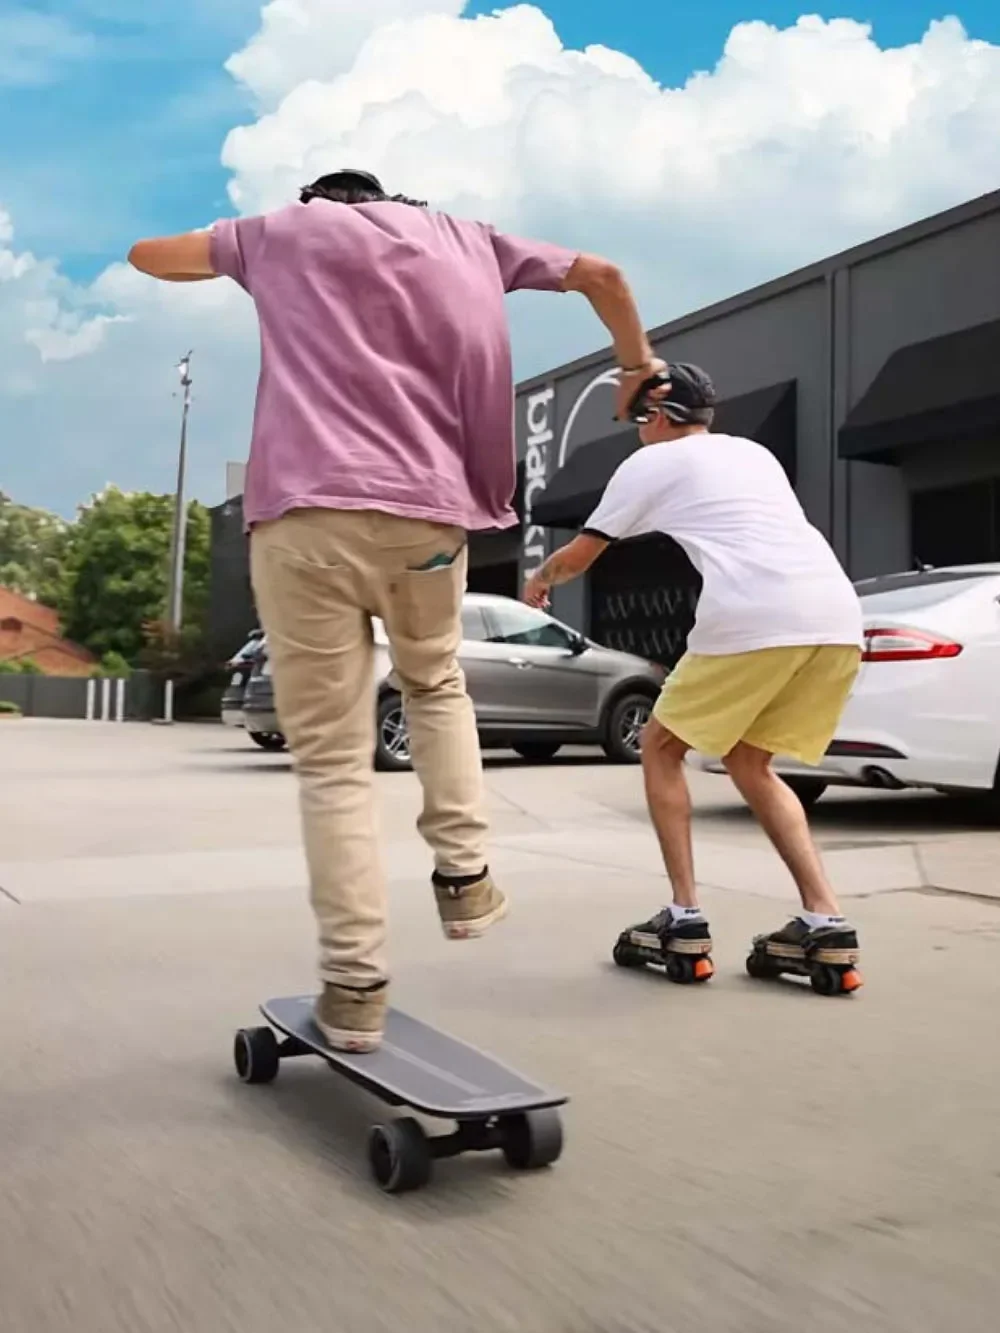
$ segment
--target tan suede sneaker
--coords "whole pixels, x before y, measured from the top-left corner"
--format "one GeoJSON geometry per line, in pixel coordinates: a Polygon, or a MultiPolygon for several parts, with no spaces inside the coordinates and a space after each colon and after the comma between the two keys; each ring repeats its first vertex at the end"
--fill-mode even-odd
{"type": "Polygon", "coordinates": [[[448,938],[458,940],[478,938],[507,914],[508,904],[504,894],[496,887],[488,871],[481,878],[471,881],[461,879],[451,883],[436,871],[432,880],[443,930],[448,938]]]}
{"type": "Polygon", "coordinates": [[[369,988],[362,989],[327,983],[315,1003],[314,1020],[332,1049],[354,1053],[366,1053],[378,1050],[383,1036],[388,998],[388,982],[382,981],[369,988]]]}

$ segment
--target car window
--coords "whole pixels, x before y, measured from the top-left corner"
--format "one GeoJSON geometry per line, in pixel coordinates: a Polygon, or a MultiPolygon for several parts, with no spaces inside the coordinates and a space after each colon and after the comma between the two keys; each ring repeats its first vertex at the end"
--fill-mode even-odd
{"type": "Polygon", "coordinates": [[[525,605],[513,603],[509,605],[492,604],[489,609],[491,624],[490,641],[514,645],[533,646],[546,646],[564,649],[569,647],[570,637],[566,629],[543,613],[525,605]]]}
{"type": "Polygon", "coordinates": [[[478,605],[467,604],[462,607],[462,636],[464,641],[472,641],[481,642],[487,640],[488,632],[482,609],[478,605]]]}

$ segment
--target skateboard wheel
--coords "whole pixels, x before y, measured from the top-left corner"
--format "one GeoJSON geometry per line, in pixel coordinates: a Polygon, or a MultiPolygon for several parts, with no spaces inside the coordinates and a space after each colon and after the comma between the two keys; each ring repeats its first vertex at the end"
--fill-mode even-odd
{"type": "Polygon", "coordinates": [[[642,961],[633,949],[624,940],[619,939],[614,946],[613,955],[613,960],[618,967],[629,968],[636,968],[642,965],[642,961]]]}
{"type": "Polygon", "coordinates": [[[755,949],[748,956],[746,960],[746,971],[750,977],[759,980],[771,979],[775,974],[774,970],[764,955],[755,949]]]}
{"type": "Polygon", "coordinates": [[[242,1029],[237,1032],[234,1043],[234,1062],[238,1075],[243,1082],[251,1084],[271,1083],[279,1073],[280,1057],[277,1039],[270,1028],[261,1027],[252,1029],[242,1029]]]}
{"type": "Polygon", "coordinates": [[[547,1108],[531,1111],[506,1118],[502,1122],[502,1150],[509,1167],[520,1170],[536,1170],[552,1164],[560,1157],[563,1145],[563,1133],[561,1119],[556,1110],[547,1108]]]}
{"type": "Polygon", "coordinates": [[[369,1137],[368,1148],[369,1162],[376,1182],[384,1192],[396,1194],[419,1189],[429,1181],[432,1168],[432,1155],[426,1136],[419,1122],[410,1116],[372,1127],[369,1137]]]}

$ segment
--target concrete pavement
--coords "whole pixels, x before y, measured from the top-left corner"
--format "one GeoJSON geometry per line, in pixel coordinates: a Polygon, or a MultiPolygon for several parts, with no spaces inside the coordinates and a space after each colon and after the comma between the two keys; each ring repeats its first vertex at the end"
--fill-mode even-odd
{"type": "Polygon", "coordinates": [[[259,999],[312,984],[312,943],[288,760],[254,752],[245,737],[216,728],[22,723],[0,730],[0,958],[5,998],[0,1063],[0,1326],[4,1333],[277,1333],[475,1333],[793,1333],[832,1333],[859,1322],[875,1333],[995,1332],[1000,1320],[1000,1067],[994,1031],[1000,998],[1000,914],[993,901],[931,890],[938,877],[989,889],[1000,837],[943,797],[824,797],[814,821],[862,935],[867,986],[853,1001],[824,1001],[798,987],[751,984],[741,969],[750,933],[779,923],[790,899],[782,872],[721,779],[696,773],[699,869],[717,940],[715,981],[692,991],[612,968],[608,952],[618,929],[660,904],[664,890],[636,771],[575,758],[538,769],[502,759],[488,767],[498,869],[514,903],[510,919],[483,941],[449,945],[434,924],[425,853],[412,829],[420,794],[409,775],[379,778],[391,887],[397,1002],[569,1091],[566,1154],[551,1172],[515,1177],[492,1155],[441,1164],[427,1192],[388,1200],[367,1181],[363,1137],[374,1107],[311,1061],[288,1065],[272,1088],[243,1088],[231,1072],[231,1031],[254,1020],[259,999]]]}

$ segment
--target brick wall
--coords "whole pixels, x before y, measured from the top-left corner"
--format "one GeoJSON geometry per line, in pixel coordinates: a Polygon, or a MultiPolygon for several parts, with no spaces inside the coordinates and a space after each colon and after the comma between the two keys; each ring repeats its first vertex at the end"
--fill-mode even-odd
{"type": "Polygon", "coordinates": [[[87,676],[98,661],[90,651],[61,637],[57,611],[0,586],[0,660],[15,660],[32,659],[46,674],[64,676],[87,676]]]}

